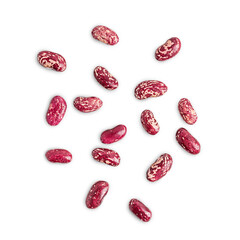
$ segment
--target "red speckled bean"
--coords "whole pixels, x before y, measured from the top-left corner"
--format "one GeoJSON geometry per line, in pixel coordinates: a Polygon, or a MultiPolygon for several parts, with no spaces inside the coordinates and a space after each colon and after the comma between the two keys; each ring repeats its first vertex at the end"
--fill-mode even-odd
{"type": "Polygon", "coordinates": [[[118,83],[117,79],[110,74],[106,68],[99,66],[97,66],[94,70],[94,75],[97,81],[105,88],[109,90],[113,90],[117,88],[118,87],[118,83]]]}
{"type": "Polygon", "coordinates": [[[155,80],[146,80],[148,81],[144,81],[137,85],[137,86],[135,89],[135,97],[140,100],[142,100],[151,97],[158,97],[162,95],[167,92],[168,89],[166,85],[163,83],[159,81],[155,80]]]}
{"type": "Polygon", "coordinates": [[[67,107],[67,105],[65,101],[62,97],[58,96],[55,96],[51,101],[46,115],[46,119],[49,125],[54,126],[58,125],[62,120],[65,114],[67,107]]]}
{"type": "Polygon", "coordinates": [[[104,148],[97,148],[92,151],[92,155],[94,159],[100,162],[102,162],[109,165],[114,166],[118,166],[120,162],[120,157],[118,153],[113,150],[108,149],[104,148]]]}
{"type": "Polygon", "coordinates": [[[154,135],[158,133],[160,128],[158,123],[154,116],[154,114],[149,110],[144,110],[141,115],[141,122],[143,127],[149,134],[154,135]]]}
{"type": "Polygon", "coordinates": [[[107,193],[109,189],[109,184],[105,181],[99,181],[94,184],[93,185],[90,190],[87,196],[86,201],[86,206],[89,208],[93,209],[99,207],[101,204],[103,199],[107,193]]]}
{"type": "Polygon", "coordinates": [[[187,151],[192,154],[198,154],[200,151],[200,144],[186,129],[182,128],[181,128],[177,131],[176,135],[176,139],[179,144],[187,151]]]}
{"type": "Polygon", "coordinates": [[[67,163],[71,162],[72,158],[72,154],[68,151],[64,149],[54,149],[47,151],[45,155],[47,159],[51,162],[66,163],[67,163]]]}
{"type": "Polygon", "coordinates": [[[39,51],[37,58],[39,63],[43,66],[47,68],[53,69],[57,71],[61,72],[65,71],[66,67],[66,62],[64,58],[64,57],[59,54],[49,51],[41,51],[40,53],[39,51]]]}
{"type": "Polygon", "coordinates": [[[164,61],[169,59],[173,57],[180,51],[181,47],[181,43],[179,39],[175,37],[168,39],[164,44],[157,48],[156,52],[155,53],[155,58],[159,61],[164,61]]]}
{"type": "Polygon", "coordinates": [[[103,102],[99,98],[95,97],[77,97],[74,101],[74,107],[78,110],[85,113],[92,112],[97,110],[102,107],[103,102]]]}
{"type": "Polygon", "coordinates": [[[183,98],[179,101],[178,106],[179,112],[183,119],[187,124],[191,124],[191,125],[195,123],[197,120],[197,115],[193,107],[192,106],[191,102],[188,99],[184,98],[183,98]]]}
{"type": "Polygon", "coordinates": [[[136,199],[131,199],[129,203],[129,209],[141,220],[145,222],[147,222],[151,219],[152,215],[152,213],[149,209],[149,208],[145,206],[142,202],[136,199]]]}
{"type": "Polygon", "coordinates": [[[158,180],[167,174],[167,172],[171,169],[172,165],[172,158],[169,154],[165,153],[166,154],[162,154],[150,167],[147,172],[146,176],[149,181],[154,182],[158,180]]]}
{"type": "Polygon", "coordinates": [[[114,45],[118,43],[119,42],[119,38],[117,34],[112,30],[105,26],[100,25],[93,28],[92,33],[93,38],[94,38],[102,42],[110,45],[114,45]]]}
{"type": "Polygon", "coordinates": [[[119,125],[111,129],[106,130],[101,134],[101,138],[100,138],[102,143],[106,144],[110,144],[118,141],[123,138],[126,134],[127,130],[126,126],[122,125],[119,125]]]}

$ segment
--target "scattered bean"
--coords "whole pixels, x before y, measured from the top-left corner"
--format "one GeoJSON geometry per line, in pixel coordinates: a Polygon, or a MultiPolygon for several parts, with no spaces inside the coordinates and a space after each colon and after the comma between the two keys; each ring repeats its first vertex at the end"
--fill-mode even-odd
{"type": "Polygon", "coordinates": [[[99,66],[97,66],[94,70],[94,75],[97,81],[105,88],[109,90],[113,90],[117,88],[118,87],[118,83],[117,79],[110,74],[106,68],[99,66]]]}
{"type": "Polygon", "coordinates": [[[64,57],[59,54],[49,51],[41,51],[40,53],[39,51],[37,58],[39,63],[43,66],[47,68],[53,69],[57,71],[61,72],[65,71],[66,67],[66,62],[64,58],[64,57]]]}
{"type": "Polygon", "coordinates": [[[195,123],[197,120],[197,115],[193,107],[192,106],[191,102],[187,99],[186,98],[183,98],[179,101],[178,106],[179,112],[183,119],[186,123],[191,125],[195,123]]]}
{"type": "Polygon", "coordinates": [[[198,154],[200,151],[200,144],[186,129],[182,128],[181,128],[177,131],[176,135],[176,139],[179,144],[188,152],[192,154],[198,154]]]}
{"type": "Polygon", "coordinates": [[[154,114],[149,110],[144,110],[141,115],[141,122],[143,127],[149,134],[154,135],[158,133],[160,128],[158,123],[154,116],[154,114]]]}
{"type": "Polygon", "coordinates": [[[85,113],[92,112],[97,110],[102,107],[103,102],[99,98],[95,97],[77,97],[74,101],[74,107],[78,110],[85,113]]]}
{"type": "Polygon", "coordinates": [[[113,150],[108,149],[104,148],[97,148],[93,150],[92,153],[93,158],[97,161],[102,162],[109,165],[114,166],[118,166],[120,162],[120,157],[118,153],[113,150]]]}
{"type": "Polygon", "coordinates": [[[105,181],[99,181],[92,185],[92,186],[87,196],[86,201],[86,205],[87,207],[92,209],[96,208],[100,206],[103,200],[103,199],[107,193],[109,189],[109,184],[105,181]]]}
{"type": "Polygon", "coordinates": [[[180,51],[181,47],[181,43],[179,39],[175,37],[168,39],[164,44],[157,48],[156,52],[155,53],[155,58],[159,61],[164,61],[169,59],[173,57],[180,51]]]}
{"type": "Polygon", "coordinates": [[[119,38],[117,34],[112,30],[105,26],[100,25],[93,28],[92,33],[93,38],[94,38],[106,44],[113,45],[117,44],[119,42],[119,38]]]}
{"type": "Polygon", "coordinates": [[[140,100],[142,100],[151,97],[158,97],[162,95],[167,92],[168,89],[166,85],[163,83],[159,81],[155,80],[146,80],[148,81],[144,81],[137,85],[137,86],[135,89],[135,97],[140,100]]]}
{"type": "Polygon", "coordinates": [[[171,169],[173,161],[171,156],[169,154],[165,153],[166,154],[162,154],[150,167],[147,172],[146,176],[149,181],[154,182],[160,179],[165,176],[170,169],[171,169]]]}
{"type": "Polygon", "coordinates": [[[60,96],[54,96],[51,101],[46,115],[46,119],[49,125],[54,126],[58,125],[62,120],[65,114],[67,107],[67,105],[64,99],[60,96]]]}
{"type": "Polygon", "coordinates": [[[119,125],[115,127],[114,128],[105,130],[101,135],[100,139],[102,143],[106,144],[110,144],[118,141],[124,137],[126,135],[127,129],[125,125],[119,125]]]}
{"type": "Polygon", "coordinates": [[[142,202],[136,199],[131,199],[129,203],[129,209],[141,220],[145,222],[147,222],[151,219],[152,215],[152,213],[149,209],[149,208],[145,206],[142,202]]]}
{"type": "Polygon", "coordinates": [[[62,163],[67,163],[71,162],[72,158],[72,154],[68,151],[64,149],[53,149],[46,152],[46,158],[51,162],[57,163],[55,162],[62,163]]]}

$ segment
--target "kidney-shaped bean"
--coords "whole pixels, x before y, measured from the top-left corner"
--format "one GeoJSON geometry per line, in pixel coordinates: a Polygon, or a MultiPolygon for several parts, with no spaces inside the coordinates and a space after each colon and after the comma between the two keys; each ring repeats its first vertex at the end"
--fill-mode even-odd
{"type": "Polygon", "coordinates": [[[176,37],[174,37],[169,39],[168,39],[165,43],[156,49],[155,54],[155,58],[159,61],[164,61],[169,59],[173,57],[179,52],[181,48],[181,44],[180,40],[176,37]]]}
{"type": "Polygon", "coordinates": [[[131,199],[129,203],[129,209],[141,220],[145,222],[147,222],[151,219],[152,215],[152,213],[149,209],[149,208],[145,206],[142,202],[136,199],[131,199]]]}
{"type": "Polygon", "coordinates": [[[158,123],[154,116],[154,114],[149,110],[144,110],[141,115],[141,122],[143,127],[149,134],[154,135],[158,133],[160,128],[158,123]]]}
{"type": "Polygon", "coordinates": [[[102,143],[106,144],[110,144],[118,141],[124,137],[126,135],[127,129],[125,125],[117,125],[117,126],[111,129],[105,130],[101,135],[100,139],[102,143]]]}
{"type": "Polygon", "coordinates": [[[76,97],[74,101],[74,107],[78,110],[85,113],[92,112],[97,110],[102,107],[103,103],[102,100],[96,97],[76,97]]]}
{"type": "Polygon", "coordinates": [[[165,153],[166,154],[162,154],[150,167],[147,172],[146,176],[149,181],[153,182],[158,180],[167,174],[167,172],[171,169],[172,165],[172,158],[169,154],[165,153]]]}
{"type": "Polygon", "coordinates": [[[105,181],[99,181],[92,185],[92,186],[87,196],[86,201],[86,205],[87,207],[92,209],[96,208],[100,206],[103,200],[103,199],[107,193],[109,189],[109,184],[105,181]]]}
{"type": "Polygon", "coordinates": [[[67,163],[71,162],[72,158],[72,154],[68,151],[64,149],[54,149],[47,151],[45,155],[47,159],[51,162],[57,163],[55,162],[62,163],[67,163]]]}
{"type": "Polygon", "coordinates": [[[106,44],[113,45],[117,44],[119,40],[119,38],[117,34],[112,30],[109,28],[105,26],[100,25],[93,28],[92,33],[93,38],[94,38],[106,44]]]}
{"type": "Polygon", "coordinates": [[[112,166],[118,166],[120,162],[120,157],[118,153],[113,150],[108,149],[104,148],[97,148],[92,151],[92,155],[93,157],[96,161],[105,163],[112,166]]]}
{"type": "Polygon", "coordinates": [[[61,72],[65,71],[66,67],[66,61],[63,56],[60,55],[60,54],[49,51],[41,51],[40,53],[39,51],[37,58],[39,63],[43,66],[47,68],[53,69],[57,71],[61,72]]]}
{"type": "Polygon", "coordinates": [[[183,98],[179,101],[178,106],[179,112],[183,119],[186,123],[191,125],[195,123],[197,120],[197,116],[196,112],[192,106],[191,102],[187,99],[185,98],[183,98]]]}
{"type": "Polygon", "coordinates": [[[55,96],[51,101],[46,115],[46,119],[49,125],[54,126],[58,125],[62,120],[65,114],[67,107],[67,105],[65,101],[62,97],[58,96],[55,96]]]}
{"type": "Polygon", "coordinates": [[[135,97],[140,100],[142,100],[151,97],[158,97],[162,95],[167,92],[168,89],[166,85],[163,83],[159,81],[155,80],[146,80],[148,81],[144,81],[137,85],[137,86],[135,89],[135,97]]]}
{"type": "Polygon", "coordinates": [[[186,129],[182,128],[181,128],[177,131],[176,135],[176,139],[179,144],[188,152],[192,154],[198,154],[200,152],[200,148],[201,148],[200,144],[186,129]]]}
{"type": "Polygon", "coordinates": [[[118,86],[118,82],[116,78],[110,74],[106,68],[99,66],[97,66],[94,70],[94,75],[97,81],[105,88],[109,90],[113,90],[117,88],[118,86]]]}

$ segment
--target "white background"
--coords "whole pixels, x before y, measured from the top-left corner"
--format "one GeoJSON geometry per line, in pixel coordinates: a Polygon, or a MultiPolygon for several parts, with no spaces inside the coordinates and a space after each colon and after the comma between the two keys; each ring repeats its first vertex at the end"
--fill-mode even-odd
{"type": "Polygon", "coordinates": [[[240,42],[239,25],[240,19],[238,1],[183,0],[161,1],[71,1],[49,0],[33,1],[23,0],[19,1],[1,1],[0,10],[1,37],[0,42],[0,99],[1,113],[0,136],[1,140],[0,169],[0,239],[7,240],[22,239],[26,240],[101,239],[133,239],[196,240],[224,239],[239,240],[240,201],[239,192],[240,173],[239,144],[239,77],[240,42]],[[163,96],[140,101],[134,97],[134,88],[140,81],[152,79],[163,81],[168,87],[168,92],[163,96]],[[154,183],[148,182],[145,176],[147,168],[164,152],[171,154],[174,162],[171,171],[162,179],[154,183]],[[63,120],[56,128],[46,124],[45,116],[50,100],[57,94],[65,98],[68,108],[63,120]],[[98,180],[109,181],[110,189],[101,206],[93,211],[85,207],[85,199],[91,185],[98,180]],[[43,68],[36,60],[37,53],[42,50],[48,50],[62,54],[67,62],[67,70],[61,73],[43,68]],[[157,62],[154,57],[154,50],[169,38],[175,36],[181,38],[182,48],[177,56],[167,62],[157,62]],[[194,156],[184,151],[175,141],[175,133],[180,126],[188,129],[201,143],[202,149],[199,155],[194,156]],[[121,157],[121,164],[115,168],[93,161],[91,151],[96,147],[108,147],[117,151],[121,157]],[[116,46],[109,46],[92,39],[91,29],[99,24],[106,25],[117,32],[121,41],[116,46]],[[97,112],[86,114],[78,112],[73,106],[73,99],[78,96],[99,96],[103,101],[103,107],[97,112]],[[105,90],[93,77],[93,70],[98,64],[105,67],[119,80],[119,88],[113,91],[105,90]],[[128,131],[126,137],[120,141],[108,146],[101,144],[99,138],[102,131],[120,124],[126,124],[128,131]],[[190,99],[199,117],[195,125],[189,126],[181,118],[177,109],[177,103],[182,96],[190,99]],[[153,216],[149,223],[140,222],[127,208],[130,198],[138,198],[152,210],[153,216]],[[140,123],[140,114],[145,109],[152,110],[160,125],[160,131],[156,136],[147,135],[140,123]],[[49,163],[45,157],[45,152],[52,148],[66,148],[73,154],[72,162],[64,165],[49,163]]]}

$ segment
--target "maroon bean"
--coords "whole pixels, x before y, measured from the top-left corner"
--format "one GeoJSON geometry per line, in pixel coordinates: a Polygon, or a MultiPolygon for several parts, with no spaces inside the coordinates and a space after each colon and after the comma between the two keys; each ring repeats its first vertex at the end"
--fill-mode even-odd
{"type": "Polygon", "coordinates": [[[86,201],[86,205],[87,207],[92,209],[96,208],[100,206],[103,200],[103,199],[107,193],[109,189],[109,184],[105,181],[99,181],[92,185],[92,186],[87,196],[86,201]]]}
{"type": "Polygon", "coordinates": [[[148,170],[146,175],[148,180],[152,182],[154,182],[160,179],[167,174],[167,172],[171,169],[172,165],[172,158],[169,154],[165,153],[166,154],[163,154],[152,164],[148,170]]]}
{"type": "Polygon", "coordinates": [[[94,38],[102,42],[110,45],[114,45],[118,43],[119,39],[118,35],[112,30],[105,26],[100,25],[93,28],[92,33],[93,38],[94,38]]]}
{"type": "Polygon", "coordinates": [[[97,148],[92,151],[92,155],[94,159],[100,162],[102,162],[112,166],[118,166],[120,162],[120,157],[118,153],[113,150],[108,149],[104,148],[97,148]]]}
{"type": "Polygon", "coordinates": [[[101,138],[100,138],[102,143],[106,144],[110,144],[118,141],[124,137],[126,135],[127,129],[125,125],[119,125],[111,129],[106,130],[101,134],[101,138]]]}
{"type": "Polygon", "coordinates": [[[191,102],[188,99],[184,98],[183,98],[179,101],[178,106],[179,112],[183,119],[187,124],[191,124],[191,125],[195,123],[197,121],[197,117],[198,118],[196,113],[193,107],[192,106],[191,102]]]}
{"type": "Polygon", "coordinates": [[[176,135],[176,139],[179,144],[188,152],[192,154],[198,154],[200,151],[200,144],[186,129],[182,128],[181,128],[177,131],[176,135]]]}
{"type": "Polygon", "coordinates": [[[158,123],[154,116],[154,114],[149,110],[144,110],[141,115],[141,122],[143,127],[149,134],[154,135],[158,133],[160,128],[158,123]]]}
{"type": "Polygon", "coordinates": [[[46,119],[49,125],[54,126],[58,125],[62,120],[65,114],[67,107],[67,105],[65,101],[62,97],[58,96],[54,96],[51,101],[46,115],[46,119]]]}
{"type": "Polygon", "coordinates": [[[118,87],[118,83],[117,79],[110,74],[106,68],[99,66],[97,66],[94,70],[94,75],[97,81],[105,88],[109,90],[113,90],[117,88],[118,87]]]}
{"type": "Polygon", "coordinates": [[[47,151],[46,154],[45,153],[47,159],[51,162],[57,163],[55,162],[62,163],[67,163],[71,162],[72,158],[72,154],[68,151],[64,149],[54,149],[47,151]]]}
{"type": "Polygon", "coordinates": [[[65,71],[66,67],[66,62],[63,56],[60,55],[60,54],[49,51],[41,51],[40,53],[39,51],[37,58],[39,63],[43,66],[47,68],[54,69],[54,70],[62,72],[65,71]]]}
{"type": "Polygon", "coordinates": [[[152,215],[152,213],[149,209],[149,208],[145,206],[142,202],[136,199],[131,199],[129,203],[129,209],[141,220],[145,222],[147,222],[151,219],[152,215]]]}
{"type": "Polygon", "coordinates": [[[92,112],[97,110],[102,107],[103,102],[99,98],[95,97],[77,97],[74,101],[74,107],[78,110],[85,113],[92,112]]]}
{"type": "Polygon", "coordinates": [[[166,85],[163,83],[159,81],[155,80],[146,80],[148,81],[144,81],[137,85],[137,86],[135,89],[135,97],[140,100],[142,100],[151,97],[158,97],[162,95],[167,92],[168,89],[166,85]]]}
{"type": "Polygon", "coordinates": [[[181,43],[179,39],[175,37],[168,39],[164,44],[157,48],[156,52],[155,53],[155,58],[159,61],[164,61],[169,59],[173,57],[180,51],[181,47],[181,43]]]}

